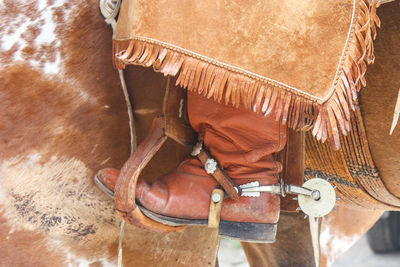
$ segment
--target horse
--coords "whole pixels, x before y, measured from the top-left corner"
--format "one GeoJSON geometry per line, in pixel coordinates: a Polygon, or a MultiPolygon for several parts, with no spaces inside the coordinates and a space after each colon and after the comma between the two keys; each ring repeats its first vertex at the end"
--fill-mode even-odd
{"type": "MultiPolygon", "coordinates": [[[[154,233],[127,226],[122,238],[120,231],[120,219],[115,210],[113,202],[95,186],[92,179],[97,170],[107,166],[120,167],[129,156],[129,136],[128,117],[117,73],[112,67],[111,29],[105,24],[99,11],[97,1],[3,1],[1,11],[3,22],[0,27],[1,37],[1,79],[0,98],[2,103],[0,117],[1,161],[0,165],[1,235],[1,266],[89,265],[94,266],[115,265],[118,257],[118,243],[122,241],[123,261],[125,266],[157,265],[170,266],[214,266],[218,239],[211,229],[196,227],[187,228],[183,233],[154,233]]],[[[282,214],[277,243],[266,245],[242,244],[252,266],[259,264],[282,265],[296,262],[305,266],[313,264],[313,250],[308,234],[303,234],[309,225],[300,214],[282,214]],[[299,238],[293,243],[293,235],[299,238]]],[[[162,92],[165,87],[165,78],[161,75],[139,67],[130,67],[126,72],[126,82],[133,98],[139,142],[144,139],[152,118],[161,112],[162,92]]],[[[330,216],[322,228],[323,248],[336,248],[334,242],[346,236],[352,237],[352,242],[378,219],[381,211],[367,211],[361,215],[350,208],[348,212],[359,219],[352,229],[344,229],[337,221],[347,207],[339,207],[337,213],[330,216]]],[[[166,145],[143,175],[149,178],[160,172],[166,172],[188,152],[171,142],[166,145]]],[[[332,261],[332,254],[326,253],[327,262],[332,261]]],[[[343,251],[335,250],[334,257],[343,251]]]]}

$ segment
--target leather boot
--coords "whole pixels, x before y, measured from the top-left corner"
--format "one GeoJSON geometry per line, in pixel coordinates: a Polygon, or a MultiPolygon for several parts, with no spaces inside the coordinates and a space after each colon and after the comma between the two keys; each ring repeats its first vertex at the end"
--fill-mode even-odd
{"type": "MultiPolygon", "coordinates": [[[[223,170],[237,186],[255,181],[262,185],[268,185],[278,183],[278,175],[282,169],[281,163],[276,160],[276,153],[282,150],[286,141],[286,126],[282,125],[271,116],[266,117],[241,108],[236,108],[217,103],[194,93],[188,92],[188,113],[190,122],[193,128],[198,134],[198,138],[223,170]]],[[[181,163],[176,170],[160,178],[150,185],[143,181],[138,181],[136,193],[136,200],[145,214],[152,219],[166,224],[175,225],[207,224],[211,193],[219,185],[212,175],[207,173],[204,166],[197,157],[191,157],[181,163]]],[[[250,242],[273,242],[275,238],[276,228],[280,210],[280,196],[271,194],[263,193],[258,197],[241,197],[236,201],[228,197],[223,201],[221,213],[220,235],[230,238],[234,238],[250,242]]],[[[117,172],[101,170],[97,176],[98,182],[112,191],[114,185],[109,182],[117,180],[107,176],[112,175],[116,176],[117,172]]]]}

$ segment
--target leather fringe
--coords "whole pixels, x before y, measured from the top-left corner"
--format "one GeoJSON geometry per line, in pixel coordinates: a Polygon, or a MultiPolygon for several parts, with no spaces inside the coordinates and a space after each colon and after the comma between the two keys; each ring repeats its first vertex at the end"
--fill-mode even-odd
{"type": "Polygon", "coordinates": [[[310,96],[270,81],[261,79],[214,62],[210,62],[176,49],[139,39],[113,41],[113,55],[114,66],[118,69],[123,69],[127,65],[141,65],[147,67],[153,66],[154,70],[170,76],[177,76],[176,84],[187,89],[224,104],[230,104],[236,107],[241,105],[265,116],[270,115],[295,130],[308,130],[313,129],[312,133],[319,140],[324,141],[329,138],[334,149],[338,149],[340,144],[339,135],[339,126],[345,136],[350,129],[350,109],[354,110],[354,104],[361,86],[365,86],[365,80],[366,64],[373,63],[374,59],[372,42],[376,35],[376,29],[375,25],[380,26],[380,21],[376,14],[377,0],[360,0],[354,19],[348,46],[332,89],[332,93],[328,100],[321,104],[310,96]]]}
{"type": "Polygon", "coordinates": [[[312,132],[315,137],[323,142],[329,137],[332,145],[335,150],[339,149],[340,144],[339,133],[339,127],[344,136],[351,130],[350,115],[350,109],[355,112],[355,104],[358,98],[358,94],[362,86],[366,86],[365,74],[367,68],[367,64],[371,64],[375,61],[374,52],[373,41],[376,37],[376,26],[380,27],[380,21],[376,13],[376,9],[381,4],[376,0],[360,0],[358,10],[356,14],[354,26],[351,33],[350,45],[348,47],[338,75],[334,84],[331,96],[322,105],[312,132]]]}

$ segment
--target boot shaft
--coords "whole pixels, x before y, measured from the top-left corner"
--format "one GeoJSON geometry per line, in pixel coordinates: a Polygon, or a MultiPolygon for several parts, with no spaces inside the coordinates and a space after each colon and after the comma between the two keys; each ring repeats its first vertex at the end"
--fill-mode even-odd
{"type": "Polygon", "coordinates": [[[255,179],[275,177],[282,171],[282,164],[276,160],[276,153],[282,150],[286,142],[286,126],[274,120],[273,116],[269,116],[265,117],[240,107],[238,108],[218,103],[192,92],[188,92],[188,113],[190,122],[193,128],[198,134],[198,139],[203,142],[212,155],[224,169],[231,178],[255,179]]]}

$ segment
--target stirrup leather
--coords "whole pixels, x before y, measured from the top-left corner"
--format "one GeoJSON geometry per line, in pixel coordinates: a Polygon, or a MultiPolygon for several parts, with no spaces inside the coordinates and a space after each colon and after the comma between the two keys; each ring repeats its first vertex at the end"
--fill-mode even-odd
{"type": "Polygon", "coordinates": [[[169,78],[163,104],[163,114],[154,119],[150,130],[147,136],[139,145],[135,151],[125,163],[121,170],[120,174],[115,186],[114,196],[116,208],[122,217],[131,224],[144,229],[163,232],[170,232],[181,231],[184,227],[180,226],[176,227],[168,226],[153,220],[144,215],[136,203],[136,187],[139,177],[143,170],[169,137],[170,138],[181,144],[186,146],[194,144],[195,134],[191,127],[184,121],[182,99],[185,99],[185,90],[178,88],[173,88],[173,82],[169,78]]]}
{"type": "Polygon", "coordinates": [[[239,200],[240,194],[240,189],[225,172],[215,159],[211,156],[207,149],[204,147],[203,142],[199,141],[195,146],[191,154],[192,156],[196,156],[201,162],[204,166],[205,171],[209,174],[221,185],[224,190],[229,196],[231,198],[235,200],[235,201],[239,200]]]}

